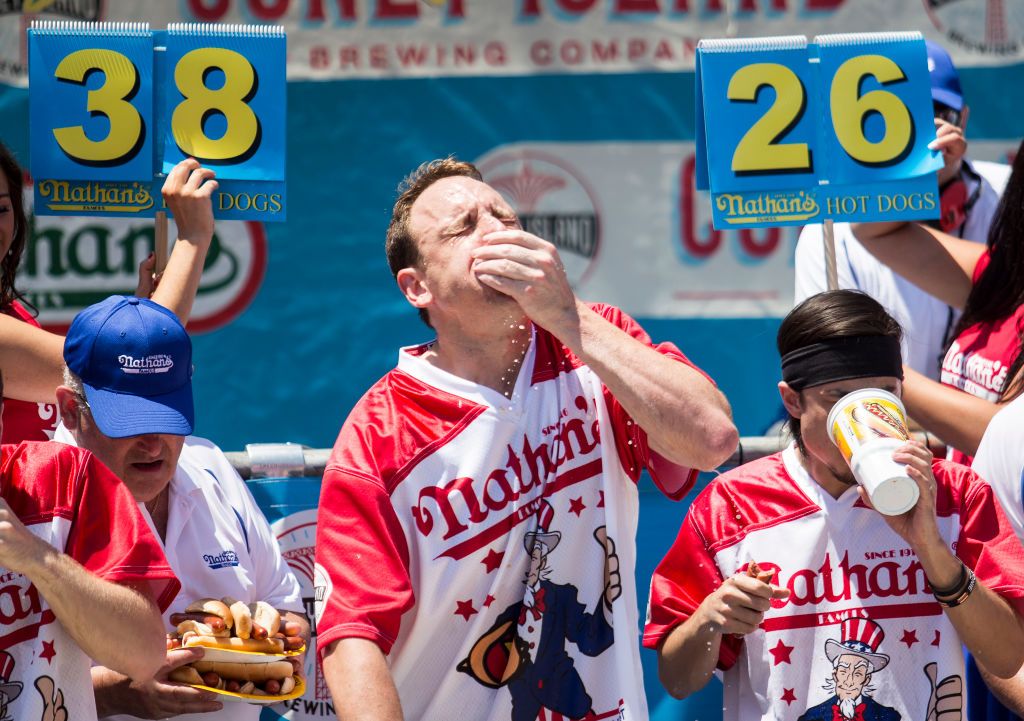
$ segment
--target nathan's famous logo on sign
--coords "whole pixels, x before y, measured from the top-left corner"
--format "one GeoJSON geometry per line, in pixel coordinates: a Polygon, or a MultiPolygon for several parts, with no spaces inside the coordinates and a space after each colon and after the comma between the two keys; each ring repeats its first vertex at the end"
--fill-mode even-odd
{"type": "Polygon", "coordinates": [[[103,0],[0,0],[0,82],[18,83],[23,84],[27,83],[27,30],[31,22],[38,19],[49,20],[98,21],[103,19],[103,0]]]}
{"type": "Polygon", "coordinates": [[[723,193],[715,195],[714,200],[719,211],[725,213],[725,222],[736,225],[771,222],[786,222],[807,220],[817,215],[819,211],[818,203],[811,193],[800,191],[752,193],[723,193]]]}
{"type": "MultiPolygon", "coordinates": [[[[28,240],[16,283],[39,312],[39,322],[48,329],[63,333],[80,310],[113,294],[133,294],[138,282],[138,266],[154,249],[154,223],[152,219],[126,218],[35,216],[30,214],[28,240]]],[[[219,220],[207,258],[188,327],[190,332],[205,332],[224,326],[236,317],[248,306],[262,282],[267,260],[266,238],[261,223],[219,220]]],[[[34,197],[28,186],[24,194],[26,210],[31,211],[34,197]]],[[[176,238],[176,229],[171,219],[168,232],[169,239],[176,238]]]]}
{"type": "Polygon", "coordinates": [[[127,214],[138,213],[152,207],[154,203],[148,184],[140,182],[103,182],[56,180],[46,179],[38,181],[40,194],[49,210],[63,212],[122,212],[127,214]]]}
{"type": "Polygon", "coordinates": [[[570,282],[574,287],[586,278],[600,248],[600,222],[594,195],[588,188],[582,175],[561,159],[553,155],[527,150],[494,154],[477,162],[484,180],[504,196],[516,212],[524,230],[550,242],[557,247],[570,282]]]}
{"type": "Polygon", "coordinates": [[[928,14],[936,28],[943,32],[951,43],[971,52],[1000,56],[1017,55],[1021,53],[1024,34],[1024,16],[1020,11],[1020,0],[923,0],[928,14]]]}

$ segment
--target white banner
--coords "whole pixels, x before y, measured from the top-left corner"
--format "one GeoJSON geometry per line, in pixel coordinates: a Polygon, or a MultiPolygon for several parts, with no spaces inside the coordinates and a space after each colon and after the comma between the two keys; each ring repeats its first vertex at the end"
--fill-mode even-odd
{"type": "Polygon", "coordinates": [[[917,30],[947,46],[958,65],[999,65],[1024,59],[1024,4],[1018,0],[699,0],[185,0],[162,2],[138,0],[0,0],[0,81],[23,85],[26,81],[25,30],[33,19],[65,20],[148,21],[157,30],[172,22],[273,23],[284,25],[289,38],[289,79],[510,75],[552,72],[607,73],[692,70],[696,43],[702,37],[733,37],[876,31],[880,29],[917,30]]]}

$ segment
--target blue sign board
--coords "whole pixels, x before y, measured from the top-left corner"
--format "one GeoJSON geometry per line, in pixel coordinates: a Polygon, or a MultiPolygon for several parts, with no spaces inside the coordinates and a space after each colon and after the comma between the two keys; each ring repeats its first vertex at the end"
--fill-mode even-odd
{"type": "Polygon", "coordinates": [[[190,156],[216,171],[219,185],[212,204],[218,218],[272,221],[286,220],[285,157],[285,36],[280,27],[228,25],[172,24],[167,31],[151,31],[146,23],[37,22],[29,31],[30,77],[31,172],[35,180],[35,214],[43,215],[151,216],[163,208],[160,191],[166,173],[179,161],[190,156]]]}
{"type": "Polygon", "coordinates": [[[715,228],[801,225],[825,220],[854,221],[934,218],[939,208],[935,171],[942,166],[941,154],[926,147],[935,134],[925,45],[919,33],[873,33],[818,36],[811,44],[803,36],[751,39],[701,41],[698,51],[696,74],[698,187],[711,190],[715,228]]]}

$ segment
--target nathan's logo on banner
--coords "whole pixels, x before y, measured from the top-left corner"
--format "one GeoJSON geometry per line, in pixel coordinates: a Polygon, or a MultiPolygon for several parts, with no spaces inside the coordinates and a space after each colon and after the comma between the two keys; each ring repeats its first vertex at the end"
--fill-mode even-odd
{"type": "Polygon", "coordinates": [[[132,213],[138,213],[152,207],[154,202],[147,184],[139,182],[111,183],[99,183],[84,181],[50,180],[39,180],[40,195],[49,209],[53,211],[74,212],[93,212],[98,211],[132,213]]]}
{"type": "Polygon", "coordinates": [[[819,206],[812,194],[801,190],[793,192],[769,192],[752,195],[724,193],[716,196],[715,200],[718,210],[722,212],[724,221],[731,225],[741,225],[774,222],[787,222],[808,220],[818,214],[819,206]]]}
{"type": "Polygon", "coordinates": [[[1024,20],[1019,11],[1019,0],[923,0],[929,16],[934,24],[953,43],[968,51],[998,56],[1008,56],[1017,55],[1021,52],[1024,35],[1024,20]]]}
{"type": "Polygon", "coordinates": [[[516,211],[523,229],[554,244],[558,249],[569,281],[575,287],[585,279],[598,253],[600,245],[600,220],[595,197],[586,184],[584,176],[555,155],[527,150],[518,150],[486,156],[477,163],[486,182],[502,194],[516,211]]]}
{"type": "Polygon", "coordinates": [[[86,21],[91,22],[103,20],[103,0],[0,0],[0,82],[26,84],[28,76],[26,31],[32,20],[41,19],[86,21]]]}
{"type": "MultiPolygon", "coordinates": [[[[138,281],[138,266],[154,248],[154,226],[152,220],[143,218],[63,217],[30,215],[28,243],[19,270],[17,285],[39,312],[38,320],[45,328],[63,333],[80,310],[113,294],[133,294],[138,281]]],[[[237,221],[217,221],[188,328],[193,333],[213,330],[229,323],[248,306],[262,283],[267,261],[266,239],[261,223],[237,221]]],[[[132,366],[126,372],[161,372],[167,369],[156,364],[132,366]]],[[[24,195],[27,212],[32,210],[33,194],[28,186],[24,195]]],[[[169,238],[176,237],[176,227],[170,221],[169,238]]]]}

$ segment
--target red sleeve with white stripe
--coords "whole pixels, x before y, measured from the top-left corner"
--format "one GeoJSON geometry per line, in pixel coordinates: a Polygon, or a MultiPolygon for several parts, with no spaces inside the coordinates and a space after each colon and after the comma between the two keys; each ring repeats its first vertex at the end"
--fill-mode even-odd
{"type": "Polygon", "coordinates": [[[935,470],[937,475],[942,472],[963,474],[965,487],[961,509],[960,532],[956,548],[957,556],[976,573],[978,581],[1007,600],[1020,616],[1024,616],[1024,550],[988,484],[967,467],[956,464],[937,461],[935,470]]]}
{"type": "Polygon", "coordinates": [[[414,599],[409,572],[409,555],[404,533],[382,482],[352,469],[329,466],[324,476],[320,500],[316,548],[317,564],[327,576],[321,616],[317,620],[318,649],[320,653],[336,640],[351,637],[368,639],[378,644],[385,654],[389,653],[398,634],[402,615],[412,607],[414,599]]]}
{"type": "MultiPolygon", "coordinates": [[[[722,585],[723,579],[695,520],[695,515],[692,510],[687,515],[673,544],[654,572],[651,583],[648,617],[643,636],[643,646],[657,649],[674,629],[692,616],[705,598],[722,585]]],[[[723,636],[720,647],[718,667],[725,670],[734,664],[742,647],[742,640],[731,636],[723,636]]],[[[699,497],[693,506],[701,502],[699,497]]]]}
{"type": "Polygon", "coordinates": [[[164,611],[177,595],[180,584],[166,559],[161,545],[141,513],[135,500],[124,484],[89,453],[79,470],[77,487],[73,491],[76,509],[64,551],[88,570],[107,581],[131,585],[143,591],[164,611]]]}
{"type": "MultiPolygon", "coordinates": [[[[604,391],[606,403],[610,413],[617,451],[623,466],[634,480],[638,479],[643,468],[647,468],[654,482],[665,495],[674,500],[683,498],[696,481],[699,471],[680,466],[664,458],[649,448],[647,434],[631,417],[609,390],[605,386],[604,391]]],[[[633,318],[614,306],[595,304],[592,309],[611,323],[639,341],[666,356],[682,363],[696,370],[710,382],[714,383],[709,376],[691,362],[673,343],[665,342],[655,344],[646,332],[633,318]]]]}

